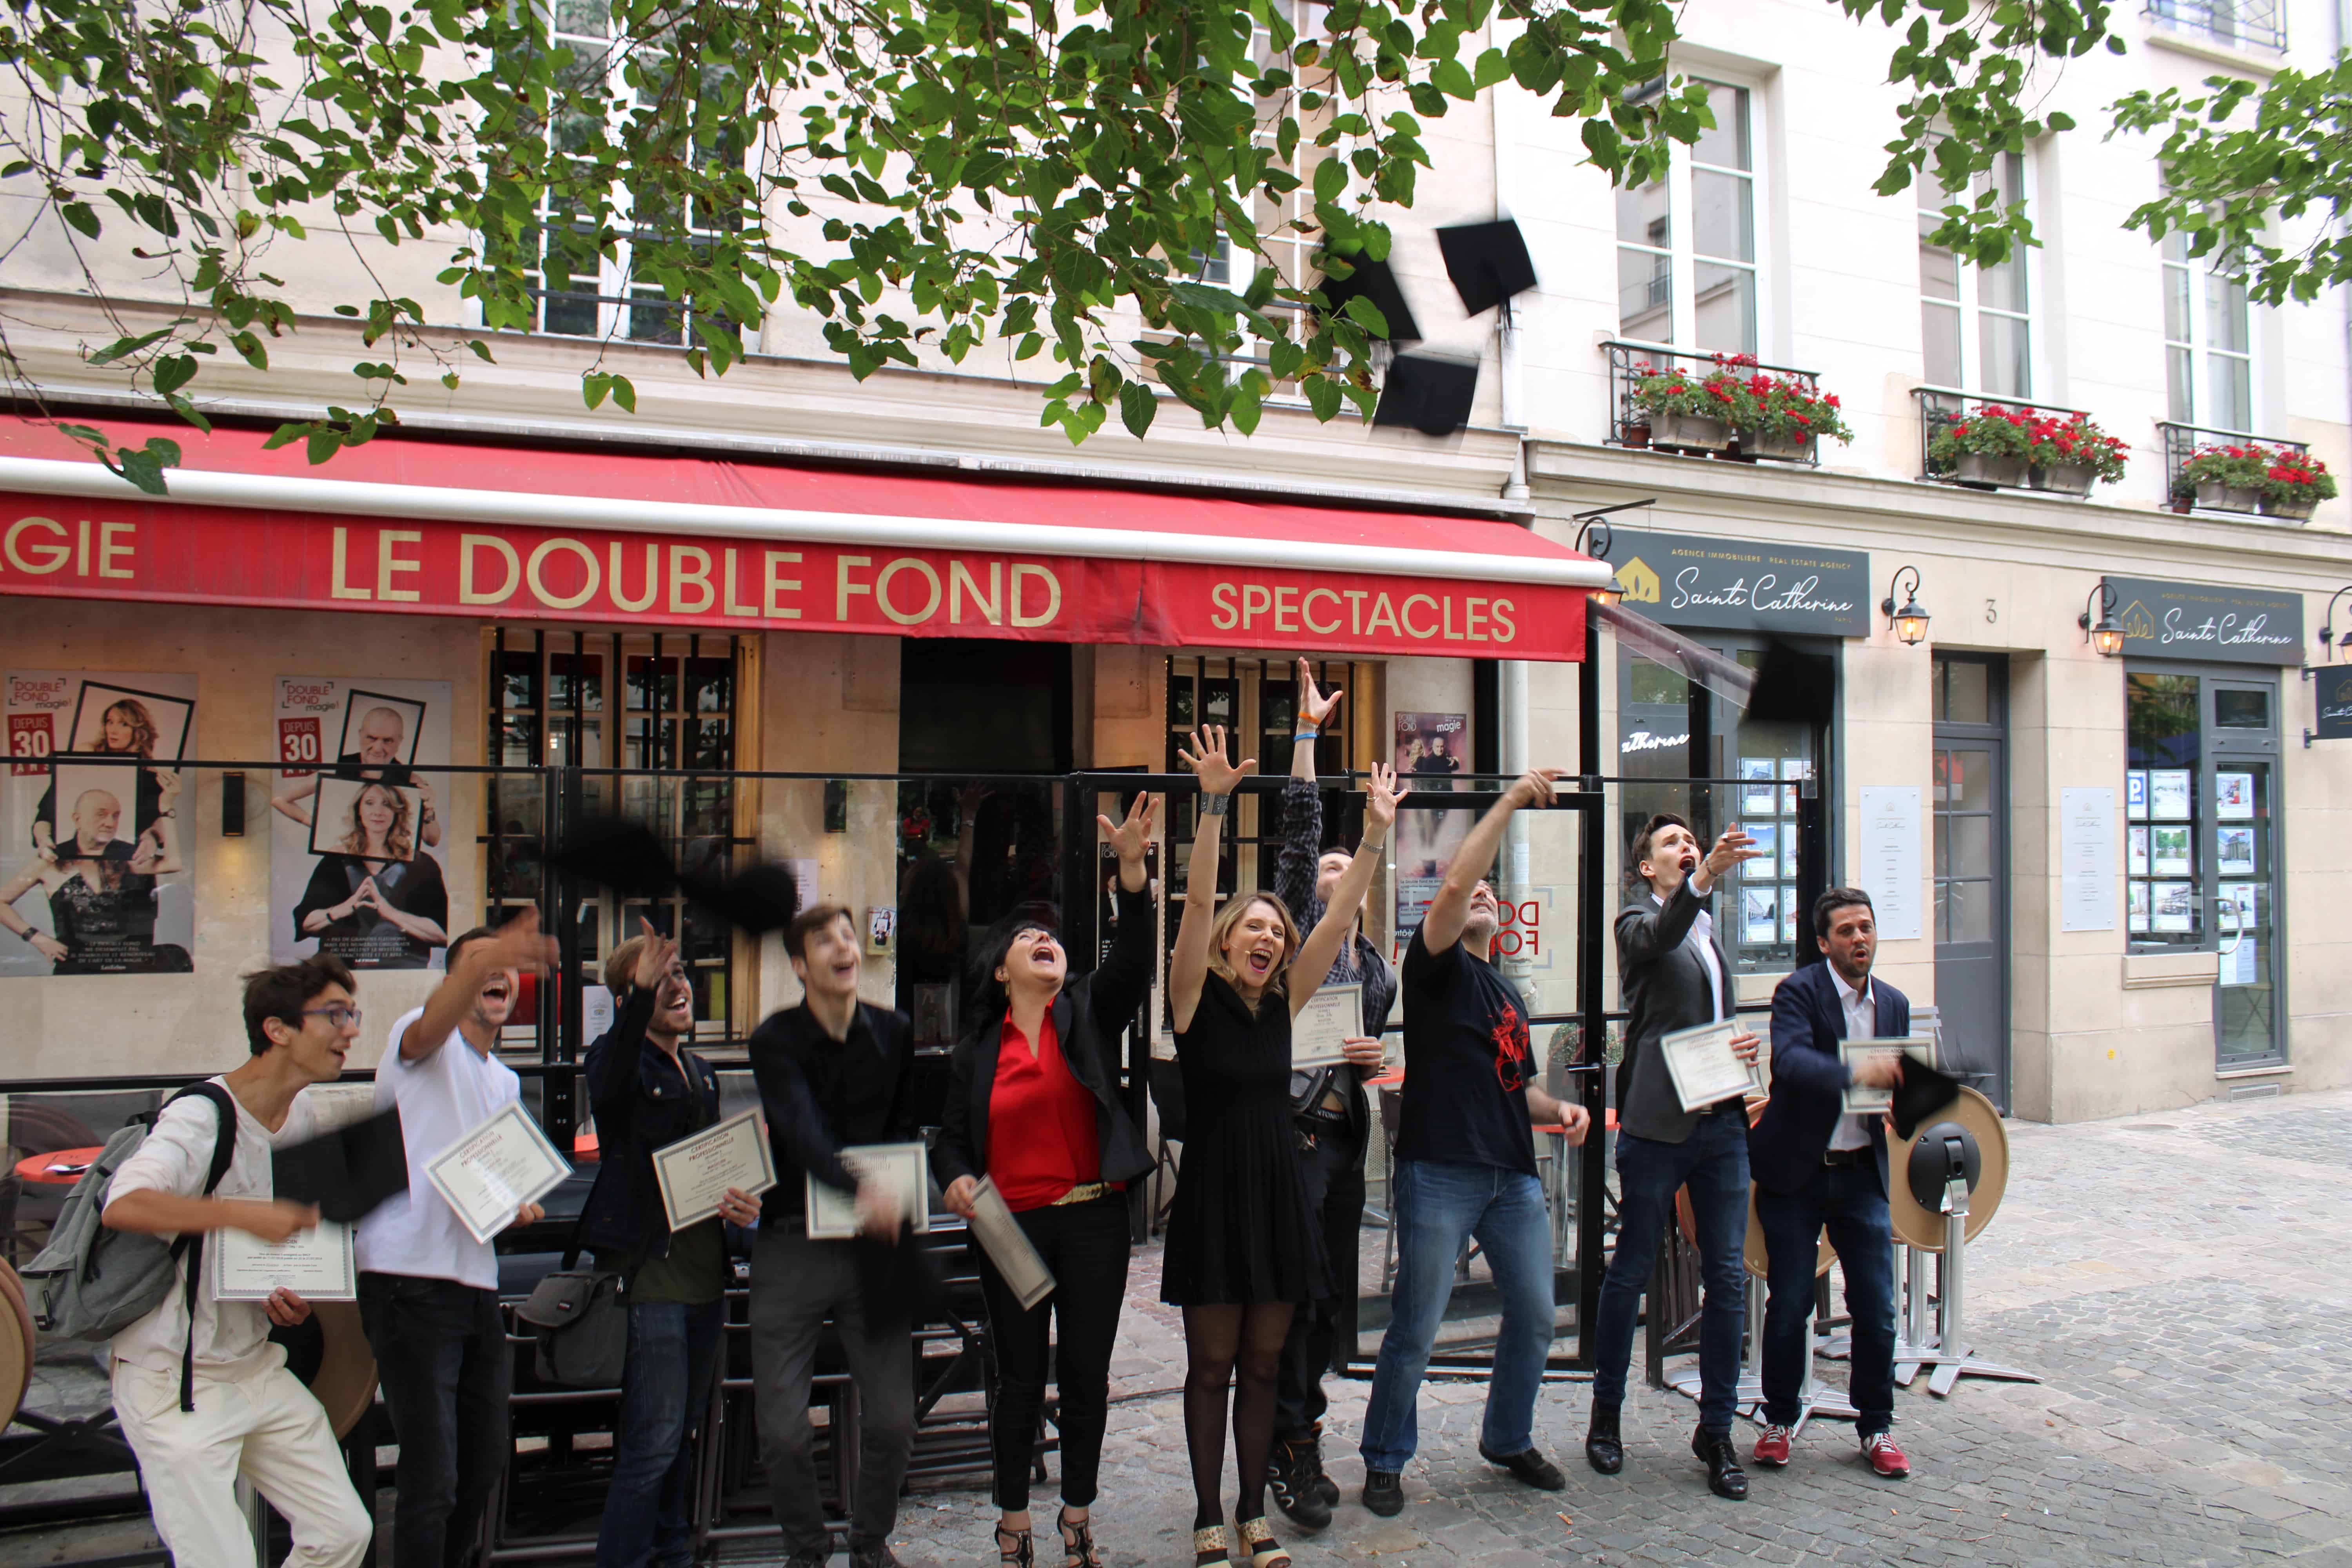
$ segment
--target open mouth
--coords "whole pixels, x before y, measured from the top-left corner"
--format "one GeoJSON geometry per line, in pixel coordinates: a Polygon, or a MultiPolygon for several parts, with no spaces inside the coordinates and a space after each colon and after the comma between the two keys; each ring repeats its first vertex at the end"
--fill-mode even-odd
{"type": "Polygon", "coordinates": [[[1245,958],[1245,968],[1252,980],[1262,981],[1270,975],[1275,962],[1274,953],[1263,950],[1251,952],[1245,958]]]}

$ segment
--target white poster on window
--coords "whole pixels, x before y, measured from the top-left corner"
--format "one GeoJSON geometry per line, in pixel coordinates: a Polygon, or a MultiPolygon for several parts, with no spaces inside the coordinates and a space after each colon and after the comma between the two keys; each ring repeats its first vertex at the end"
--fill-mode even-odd
{"type": "Polygon", "coordinates": [[[1916,786],[1864,786],[1860,791],[1860,837],[1857,859],[1861,886],[1872,897],[1878,935],[1882,941],[1918,940],[1923,934],[1921,790],[1916,786]]]}
{"type": "Polygon", "coordinates": [[[2062,930],[2068,931],[2103,931],[2116,929],[2116,794],[2111,788],[2066,788],[2062,790],[2062,930]]]}

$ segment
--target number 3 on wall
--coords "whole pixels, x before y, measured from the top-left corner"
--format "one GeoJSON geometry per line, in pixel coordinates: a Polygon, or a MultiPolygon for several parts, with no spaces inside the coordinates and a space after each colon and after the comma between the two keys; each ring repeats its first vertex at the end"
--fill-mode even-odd
{"type": "Polygon", "coordinates": [[[1989,598],[1985,602],[1985,619],[1988,624],[1997,624],[1998,620],[1997,604],[1995,600],[1989,598]]]}

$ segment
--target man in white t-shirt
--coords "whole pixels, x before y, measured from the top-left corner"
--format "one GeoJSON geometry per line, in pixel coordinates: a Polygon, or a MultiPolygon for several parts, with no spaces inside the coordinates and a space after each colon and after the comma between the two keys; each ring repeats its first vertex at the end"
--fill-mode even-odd
{"type": "MultiPolygon", "coordinates": [[[[492,1244],[477,1241],[428,1179],[426,1167],[458,1138],[520,1096],[518,1076],[492,1055],[519,989],[520,968],[541,969],[552,957],[553,942],[541,936],[535,910],[495,931],[477,927],[448,944],[446,978],[423,1005],[395,1022],[376,1074],[375,1107],[400,1110],[410,1184],[360,1223],[356,1241],[361,1310],[398,1446],[392,1557],[395,1568],[461,1568],[479,1545],[484,1509],[509,1458],[511,1352],[497,1301],[498,1267],[492,1244]]],[[[524,1204],[518,1223],[541,1218],[537,1204],[524,1204]]]]}
{"type": "MultiPolygon", "coordinates": [[[[360,1560],[372,1537],[372,1522],[354,1491],[329,1420],[315,1396],[286,1368],[284,1349],[269,1341],[270,1325],[304,1322],[310,1305],[282,1287],[265,1303],[217,1300],[200,1279],[193,1321],[181,1286],[111,1342],[113,1408],[140,1464],[158,1533],[178,1563],[213,1568],[253,1568],[256,1544],[234,1489],[242,1476],[289,1521],[293,1568],[342,1568],[360,1560]],[[183,1405],[183,1360],[193,1343],[193,1377],[183,1405]]],[[[193,1095],[171,1104],[111,1182],[102,1222],[110,1228],[169,1237],[236,1228],[274,1243],[320,1223],[316,1208],[273,1198],[272,1149],[317,1135],[305,1088],[339,1078],[360,1024],[352,973],[339,959],[324,955],[247,976],[243,1005],[251,1059],[212,1082],[225,1088],[236,1104],[235,1155],[211,1196],[204,1195],[220,1129],[218,1107],[193,1095]]]]}

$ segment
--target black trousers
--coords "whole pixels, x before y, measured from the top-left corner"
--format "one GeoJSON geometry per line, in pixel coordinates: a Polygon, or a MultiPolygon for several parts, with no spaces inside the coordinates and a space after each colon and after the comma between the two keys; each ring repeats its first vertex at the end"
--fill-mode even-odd
{"type": "Polygon", "coordinates": [[[1124,1194],[1113,1193],[1092,1201],[1020,1212],[1014,1217],[1055,1279],[1055,1289],[1033,1308],[1024,1309],[982,1249],[974,1247],[995,1355],[996,1382],[991,1424],[995,1504],[1004,1510],[1027,1509],[1030,1468],[1049,1373],[1057,1389],[1063,1502],[1087,1508],[1097,1499],[1099,1458],[1106,1427],[1109,1369],[1129,1263],[1128,1209],[1124,1194]]]}
{"type": "Polygon", "coordinates": [[[473,1560],[480,1544],[486,1504],[509,1458],[509,1403],[513,1362],[495,1292],[443,1279],[366,1272],[359,1276],[359,1305],[398,1447],[392,1558],[394,1568],[461,1568],[473,1560]]]}
{"type": "Polygon", "coordinates": [[[1362,1144],[1344,1122],[1300,1122],[1315,1132],[1315,1147],[1299,1154],[1309,1204],[1320,1217],[1332,1277],[1330,1296],[1303,1304],[1296,1313],[1283,1350],[1277,1389],[1276,1436],[1285,1441],[1304,1439],[1315,1432],[1328,1405],[1321,1382],[1338,1355],[1352,1350],[1356,1334],[1359,1234],[1366,1198],[1362,1144]]]}

